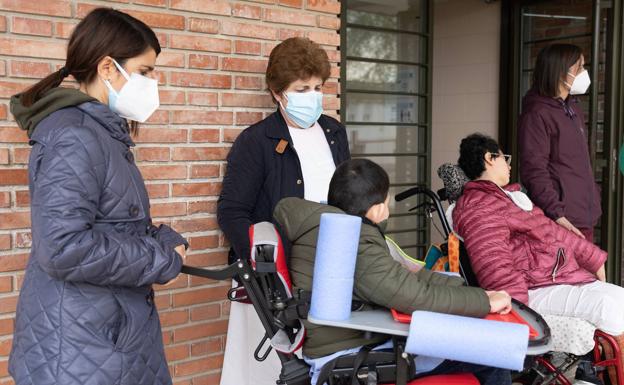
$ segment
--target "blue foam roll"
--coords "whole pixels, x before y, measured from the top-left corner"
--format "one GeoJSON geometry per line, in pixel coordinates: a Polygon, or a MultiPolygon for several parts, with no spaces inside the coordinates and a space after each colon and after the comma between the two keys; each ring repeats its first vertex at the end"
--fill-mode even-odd
{"type": "Polygon", "coordinates": [[[412,354],[423,355],[519,371],[522,370],[528,346],[529,329],[526,325],[466,317],[423,311],[415,311],[412,316],[408,338],[406,344],[406,351],[412,354]]]}
{"type": "Polygon", "coordinates": [[[353,289],[353,284],[361,224],[361,218],[344,214],[324,213],[321,218],[315,258],[310,315],[314,318],[321,320],[341,321],[350,318],[353,289]]]}

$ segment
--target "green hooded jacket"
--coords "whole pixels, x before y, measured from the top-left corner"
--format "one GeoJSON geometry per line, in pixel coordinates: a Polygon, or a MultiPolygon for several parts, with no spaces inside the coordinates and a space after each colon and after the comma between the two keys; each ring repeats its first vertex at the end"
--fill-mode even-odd
{"type": "MultiPolygon", "coordinates": [[[[414,273],[410,272],[392,258],[385,240],[379,228],[375,226],[362,223],[355,274],[354,299],[369,305],[374,305],[396,309],[401,312],[410,313],[416,310],[425,310],[474,317],[484,317],[490,310],[488,297],[482,289],[463,286],[463,279],[424,270],[414,273]]],[[[278,203],[274,212],[274,217],[292,246],[288,261],[293,286],[311,292],[317,239],[321,213],[344,213],[337,208],[304,200],[299,198],[285,198],[278,203]]],[[[307,332],[303,350],[304,355],[313,358],[325,356],[342,350],[387,340],[389,336],[377,335],[367,339],[362,331],[321,326],[304,321],[307,332]]]]}
{"type": "Polygon", "coordinates": [[[38,123],[49,115],[63,108],[74,106],[90,101],[95,101],[96,99],[76,89],[59,87],[56,87],[43,94],[41,98],[32,105],[28,107],[24,106],[21,99],[22,94],[18,94],[11,97],[10,104],[10,109],[20,128],[27,131],[28,137],[30,138],[38,123]]]}

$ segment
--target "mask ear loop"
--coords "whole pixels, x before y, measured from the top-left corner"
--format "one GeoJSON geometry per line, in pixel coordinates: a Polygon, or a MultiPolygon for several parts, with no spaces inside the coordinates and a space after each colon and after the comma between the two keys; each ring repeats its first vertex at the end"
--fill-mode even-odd
{"type": "Polygon", "coordinates": [[[113,62],[119,71],[120,71],[127,81],[131,80],[130,79],[130,77],[128,74],[119,64],[116,60],[111,58],[113,62]]]}

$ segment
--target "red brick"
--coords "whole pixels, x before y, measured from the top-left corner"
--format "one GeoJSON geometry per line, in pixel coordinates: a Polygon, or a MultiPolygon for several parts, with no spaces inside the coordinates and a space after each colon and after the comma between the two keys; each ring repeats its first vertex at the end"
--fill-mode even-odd
{"type": "Polygon", "coordinates": [[[0,322],[0,335],[8,335],[13,333],[14,329],[14,321],[13,317],[8,319],[1,319],[0,322]]]}
{"type": "MultiPolygon", "coordinates": [[[[187,256],[187,263],[194,266],[205,266],[203,267],[222,265],[227,263],[228,253],[226,252],[208,252],[206,253],[194,254],[187,256]]],[[[200,277],[191,277],[191,286],[195,285],[198,280],[202,282],[199,284],[214,283],[216,282],[200,277]]]]}
{"type": "Polygon", "coordinates": [[[15,312],[16,307],[18,298],[17,294],[16,296],[15,296],[0,298],[0,313],[11,313],[15,312]]]}
{"type": "Polygon", "coordinates": [[[199,32],[203,33],[214,34],[218,33],[219,29],[219,24],[217,20],[210,19],[196,18],[189,18],[189,30],[195,32],[199,32]]]}
{"type": "MultiPolygon", "coordinates": [[[[213,304],[209,305],[202,306],[191,308],[191,321],[200,321],[210,319],[214,319],[219,317],[221,313],[221,308],[219,304],[213,304]]],[[[195,352],[193,355],[197,355],[195,352]]]]}
{"type": "Polygon", "coordinates": [[[186,129],[177,129],[155,128],[143,128],[139,130],[139,135],[136,139],[137,142],[145,143],[149,142],[154,143],[177,143],[186,142],[188,133],[186,129]]]}
{"type": "MultiPolygon", "coordinates": [[[[216,385],[220,384],[220,377],[221,373],[220,372],[218,373],[201,376],[194,376],[193,379],[193,385],[216,385]]],[[[8,384],[11,385],[15,385],[13,384],[8,384]]]]}
{"type": "Polygon", "coordinates": [[[4,11],[10,11],[22,13],[27,13],[38,14],[46,16],[54,16],[71,17],[71,2],[67,0],[46,0],[44,3],[39,0],[0,0],[0,8],[4,11]]]}
{"type": "Polygon", "coordinates": [[[177,9],[194,12],[212,14],[229,16],[231,12],[230,4],[226,1],[222,0],[171,0],[170,8],[177,9]]]}
{"type": "Polygon", "coordinates": [[[14,148],[13,153],[13,164],[27,164],[29,160],[30,152],[30,148],[23,148],[19,147],[21,148],[14,148]]]}
{"type": "MultiPolygon", "coordinates": [[[[0,120],[6,120],[7,118],[7,106],[4,104],[0,104],[0,120]]],[[[0,131],[2,128],[3,127],[0,127],[0,131]]]]}
{"type": "Polygon", "coordinates": [[[21,191],[16,191],[16,206],[19,207],[27,207],[30,205],[30,201],[29,194],[28,190],[23,190],[21,191]]]}
{"type": "Polygon", "coordinates": [[[331,13],[336,15],[340,13],[340,3],[335,0],[307,0],[306,10],[307,9],[322,12],[331,13]]]}
{"type": "Polygon", "coordinates": [[[171,331],[165,331],[161,334],[163,334],[163,344],[165,345],[169,345],[172,343],[173,339],[173,332],[171,331]]]}
{"type": "Polygon", "coordinates": [[[159,91],[160,105],[185,105],[185,95],[184,91],[180,91],[166,90],[160,89],[159,91]]]}
{"type": "Polygon", "coordinates": [[[279,4],[282,5],[290,7],[301,8],[303,3],[303,1],[301,0],[279,0],[279,4]]]}
{"type": "Polygon", "coordinates": [[[185,27],[185,20],[184,16],[176,15],[168,13],[145,12],[141,11],[128,10],[124,10],[124,11],[149,25],[150,27],[155,28],[175,29],[179,30],[183,30],[185,27]]]}
{"type": "Polygon", "coordinates": [[[232,93],[223,93],[221,100],[222,106],[231,107],[261,108],[270,108],[274,106],[273,102],[270,96],[266,94],[254,94],[232,93]]]}
{"type": "Polygon", "coordinates": [[[190,246],[191,250],[203,250],[211,248],[215,248],[219,246],[219,239],[217,235],[212,235],[208,236],[204,236],[192,237],[188,239],[190,246]]]}
{"type": "Polygon", "coordinates": [[[2,276],[4,277],[0,277],[0,292],[11,292],[13,289],[13,277],[11,276],[2,276]]]}
{"type": "Polygon", "coordinates": [[[316,26],[316,16],[311,14],[306,14],[300,11],[289,11],[278,9],[266,9],[264,13],[264,20],[274,23],[292,24],[296,25],[305,26],[316,26]]]}
{"type": "MultiPolygon", "coordinates": [[[[217,356],[212,356],[192,361],[183,362],[175,365],[173,372],[175,376],[186,376],[202,372],[206,372],[210,370],[222,368],[221,367],[223,363],[223,358],[222,354],[217,356]]],[[[193,383],[197,384],[194,378],[193,383]]]]}
{"type": "Polygon", "coordinates": [[[37,19],[20,17],[13,17],[12,23],[12,27],[11,32],[17,34],[21,34],[43,36],[52,36],[52,22],[48,20],[37,19]]]}
{"type": "Polygon", "coordinates": [[[219,177],[220,173],[220,168],[218,164],[209,164],[205,165],[191,165],[191,178],[214,178],[219,177]]]}
{"type": "Polygon", "coordinates": [[[16,234],[15,241],[15,247],[18,248],[30,248],[32,245],[32,234],[29,232],[20,232],[16,234]]]}
{"type": "Polygon", "coordinates": [[[25,61],[17,61],[13,60],[10,64],[10,70],[11,76],[16,77],[35,78],[39,79],[44,77],[48,75],[52,72],[50,64],[48,63],[25,61]]]}
{"type": "Polygon", "coordinates": [[[9,162],[9,150],[5,148],[1,148],[0,151],[0,165],[7,165],[9,162]]]}
{"type": "Polygon", "coordinates": [[[187,323],[189,319],[189,310],[178,310],[176,311],[161,312],[159,315],[160,320],[163,327],[167,327],[187,323]]]}
{"type": "Polygon", "coordinates": [[[310,31],[308,34],[308,38],[319,44],[324,45],[329,45],[340,46],[340,35],[336,32],[331,32],[310,31]]]}
{"type": "Polygon", "coordinates": [[[150,208],[150,212],[153,217],[162,217],[181,216],[186,215],[186,202],[169,202],[167,203],[152,203],[150,208]]]}
{"type": "Polygon", "coordinates": [[[150,5],[150,6],[165,7],[167,4],[167,0],[134,0],[133,3],[135,4],[150,5]]]}
{"type": "Polygon", "coordinates": [[[19,211],[19,212],[0,213],[0,230],[26,228],[30,227],[30,212],[19,211]]]}
{"type": "MultiPolygon", "coordinates": [[[[277,44],[276,42],[270,42],[266,43],[263,43],[263,56],[268,57],[270,54],[272,50],[277,44]]],[[[284,40],[280,31],[280,36],[279,41],[284,40]]],[[[302,35],[306,35],[303,33],[302,31],[302,35]]]]}
{"type": "MultiPolygon", "coordinates": [[[[17,93],[21,92],[28,88],[31,84],[24,83],[10,82],[0,81],[0,98],[9,98],[13,95],[17,93]]],[[[1,53],[1,48],[0,51],[1,53]]]]}
{"type": "Polygon", "coordinates": [[[171,72],[170,83],[177,86],[188,87],[217,88],[222,88],[226,89],[231,88],[232,83],[232,79],[230,75],[216,75],[204,73],[195,73],[171,72]]]}
{"type": "Polygon", "coordinates": [[[0,341],[0,355],[3,356],[8,356],[11,350],[12,340],[13,339],[7,339],[9,340],[4,340],[0,341]]]}
{"type": "Polygon", "coordinates": [[[139,167],[144,179],[149,180],[154,180],[183,179],[187,179],[187,167],[184,165],[155,165],[151,166],[141,166],[139,167]]]}
{"type": "Polygon", "coordinates": [[[318,26],[322,28],[337,30],[341,29],[340,28],[340,18],[337,16],[327,16],[319,15],[318,18],[318,26]]]}
{"type": "Polygon", "coordinates": [[[265,73],[267,66],[267,60],[261,59],[262,60],[225,57],[222,60],[221,66],[223,70],[241,72],[265,73]]]}
{"type": "Polygon", "coordinates": [[[148,192],[148,194],[151,199],[160,198],[164,198],[169,197],[169,185],[165,184],[146,184],[146,188],[148,192]]]}
{"type": "Polygon", "coordinates": [[[218,58],[217,56],[197,54],[189,54],[189,68],[210,69],[218,69],[218,58]]]}
{"type": "Polygon", "coordinates": [[[0,142],[5,143],[28,143],[28,138],[25,131],[22,130],[17,127],[11,126],[0,126],[0,142]]]}
{"type": "Polygon", "coordinates": [[[264,79],[260,77],[254,76],[235,76],[235,88],[245,90],[262,90],[264,87],[264,79]]]}
{"type": "MultiPolygon", "coordinates": [[[[173,226],[175,230],[182,233],[187,232],[194,232],[216,230],[218,226],[216,219],[217,218],[212,217],[208,218],[197,218],[181,220],[177,220],[173,221],[173,226]]],[[[187,256],[187,261],[191,259],[191,256],[187,256]]]]}
{"type": "Polygon", "coordinates": [[[0,250],[6,250],[11,249],[11,235],[9,234],[0,234],[0,250]]]}
{"type": "MultiPolygon", "coordinates": [[[[191,344],[191,356],[202,356],[219,352],[222,348],[221,338],[212,338],[212,339],[191,344]]],[[[218,307],[218,305],[213,305],[218,307]]]]}
{"type": "Polygon", "coordinates": [[[64,38],[66,39],[70,37],[76,25],[76,23],[61,22],[55,22],[54,25],[54,35],[58,37],[64,38]]]}
{"type": "Polygon", "coordinates": [[[275,40],[277,37],[277,28],[269,27],[265,25],[233,22],[229,21],[221,21],[221,33],[225,35],[229,35],[262,39],[269,40],[275,40]]]}
{"type": "MultiPolygon", "coordinates": [[[[171,307],[171,295],[168,293],[158,292],[155,298],[155,302],[157,309],[167,309],[171,307]]],[[[172,336],[173,335],[169,335],[169,339],[171,340],[172,336]]],[[[165,340],[167,338],[164,334],[163,336],[165,340]]]]}
{"type": "Polygon", "coordinates": [[[146,124],[165,124],[169,122],[168,119],[168,111],[164,110],[158,110],[147,120],[146,124]]]}
{"type": "MultiPolygon", "coordinates": [[[[16,271],[25,269],[29,254],[12,254],[0,256],[0,271],[4,272],[11,271],[16,271]]],[[[1,219],[5,214],[0,214],[1,219]]]]}
{"type": "Polygon", "coordinates": [[[191,142],[199,142],[218,143],[220,138],[220,131],[217,129],[193,129],[191,132],[191,142]]]}
{"type": "MultiPolygon", "coordinates": [[[[217,124],[230,125],[233,121],[233,113],[230,111],[214,111],[192,110],[181,110],[179,111],[174,111],[172,121],[175,124],[217,124]]],[[[176,154],[179,149],[175,148],[173,153],[176,154]]],[[[174,161],[176,159],[175,154],[174,156],[174,161]]]]}
{"type": "MultiPolygon", "coordinates": [[[[51,59],[60,59],[64,60],[66,57],[66,42],[45,41],[41,41],[26,39],[4,38],[0,38],[0,51],[5,55],[11,56],[32,57],[51,59]]],[[[1,89],[4,86],[0,86],[1,89]]]]}
{"type": "Polygon", "coordinates": [[[0,169],[0,186],[13,185],[23,185],[28,183],[28,171],[23,169],[0,169]]]}
{"type": "Polygon", "coordinates": [[[10,192],[0,192],[0,206],[1,208],[5,208],[10,207],[11,201],[11,199],[10,192]]]}
{"type": "Polygon", "coordinates": [[[177,161],[204,161],[225,160],[226,156],[229,151],[229,147],[188,147],[184,148],[174,148],[172,156],[172,160],[177,161]]]}
{"type": "Polygon", "coordinates": [[[6,17],[4,16],[0,16],[0,32],[5,32],[7,29],[7,24],[6,17]]]}
{"type": "Polygon", "coordinates": [[[197,201],[195,202],[188,202],[188,214],[206,213],[211,214],[216,214],[216,201],[197,201]]]}
{"type": "Polygon", "coordinates": [[[262,113],[260,112],[236,112],[236,120],[235,124],[238,125],[251,125],[256,123],[262,120],[262,113]]]}
{"type": "Polygon", "coordinates": [[[234,4],[232,8],[232,16],[243,18],[254,19],[260,19],[261,15],[261,7],[242,4],[234,4]]]}
{"type": "Polygon", "coordinates": [[[174,343],[192,340],[202,338],[215,336],[225,334],[227,331],[227,320],[221,320],[206,323],[198,324],[186,327],[179,328],[174,330],[173,339],[174,343]]]}
{"type": "Polygon", "coordinates": [[[284,40],[295,37],[305,37],[305,31],[301,30],[287,29],[280,29],[279,34],[279,40],[284,40]]]}
{"type": "Polygon", "coordinates": [[[188,91],[188,105],[213,106],[217,106],[218,102],[218,94],[211,92],[194,92],[188,91]]]}
{"type": "Polygon", "coordinates": [[[137,148],[137,161],[170,161],[170,151],[168,147],[151,147],[149,148],[137,148]]]}
{"type": "Polygon", "coordinates": [[[173,48],[204,51],[212,52],[231,53],[231,41],[223,39],[196,35],[170,35],[170,47],[173,48]]]}
{"type": "Polygon", "coordinates": [[[184,345],[170,346],[165,348],[165,353],[167,362],[171,362],[178,361],[188,358],[190,356],[189,349],[189,345],[185,344],[184,345]]]}
{"type": "Polygon", "coordinates": [[[257,42],[237,40],[235,43],[234,52],[238,54],[256,55],[260,55],[262,47],[261,43],[257,42]]]}
{"type": "Polygon", "coordinates": [[[156,64],[159,68],[161,66],[170,67],[184,67],[185,63],[185,58],[183,53],[179,53],[175,52],[165,51],[160,54],[157,59],[156,64]]]}
{"type": "Polygon", "coordinates": [[[223,142],[228,143],[233,143],[238,136],[243,131],[240,129],[236,129],[226,128],[225,130],[224,128],[223,142]]]}
{"type": "Polygon", "coordinates": [[[173,184],[173,197],[188,196],[204,196],[217,195],[221,188],[221,184],[213,182],[202,182],[198,183],[177,183],[173,184]]]}

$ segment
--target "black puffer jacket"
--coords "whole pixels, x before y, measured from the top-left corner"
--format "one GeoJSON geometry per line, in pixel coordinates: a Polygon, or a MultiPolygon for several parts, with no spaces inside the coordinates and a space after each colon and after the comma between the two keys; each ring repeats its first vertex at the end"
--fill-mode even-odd
{"type": "Polygon", "coordinates": [[[9,369],[17,384],[100,384],[105,385],[172,384],[165,358],[159,320],[153,299],[152,283],[165,283],[180,273],[182,262],[174,247],[185,243],[181,236],[165,225],[157,228],[151,225],[148,196],[140,173],[129,150],[133,143],[128,134],[126,122],[101,103],[92,101],[52,112],[37,125],[31,137],[32,150],[29,165],[33,246],[18,304],[14,337],[9,369]]]}

